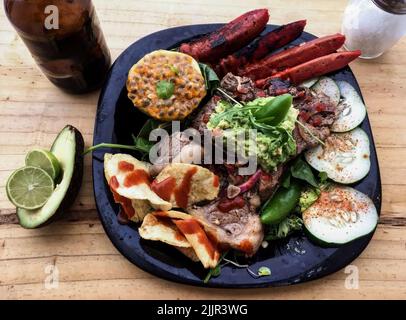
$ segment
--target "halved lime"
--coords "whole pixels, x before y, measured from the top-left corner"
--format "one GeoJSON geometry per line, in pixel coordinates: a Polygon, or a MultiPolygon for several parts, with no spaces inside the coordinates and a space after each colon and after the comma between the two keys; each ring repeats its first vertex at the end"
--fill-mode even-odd
{"type": "Polygon", "coordinates": [[[9,200],[17,207],[29,210],[38,209],[44,205],[52,194],[54,189],[54,182],[51,176],[47,172],[40,168],[31,166],[27,166],[16,170],[12,173],[7,182],[6,189],[9,200]]]}
{"type": "Polygon", "coordinates": [[[60,164],[57,158],[49,151],[41,149],[34,149],[27,154],[25,161],[26,166],[32,166],[40,168],[46,171],[52,178],[54,181],[58,177],[61,170],[60,164]]]}

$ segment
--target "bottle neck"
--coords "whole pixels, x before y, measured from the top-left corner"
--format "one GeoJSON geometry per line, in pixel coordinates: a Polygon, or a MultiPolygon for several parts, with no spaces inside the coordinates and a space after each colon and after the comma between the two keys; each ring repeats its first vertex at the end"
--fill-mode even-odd
{"type": "Polygon", "coordinates": [[[406,0],[371,0],[373,3],[381,9],[389,13],[394,14],[401,15],[406,14],[406,0]]]}

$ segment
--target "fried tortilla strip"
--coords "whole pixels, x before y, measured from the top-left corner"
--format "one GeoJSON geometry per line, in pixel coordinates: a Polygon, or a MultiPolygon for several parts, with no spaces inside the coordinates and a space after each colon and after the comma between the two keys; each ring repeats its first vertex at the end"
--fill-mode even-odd
{"type": "Polygon", "coordinates": [[[163,210],[168,210],[173,206],[168,202],[164,200],[151,190],[150,185],[150,178],[148,170],[148,164],[126,154],[116,154],[112,155],[107,153],[104,158],[104,168],[105,176],[111,189],[119,195],[125,198],[133,200],[141,200],[148,201],[153,208],[163,210]]]}
{"type": "Polygon", "coordinates": [[[219,190],[219,178],[209,170],[203,167],[194,164],[178,163],[171,163],[163,169],[151,184],[151,189],[163,199],[170,202],[174,208],[181,208],[185,209],[189,206],[195,203],[206,200],[212,200],[217,197],[219,190]]]}
{"type": "Polygon", "coordinates": [[[172,220],[190,243],[199,259],[205,268],[213,268],[217,266],[220,256],[220,254],[213,244],[211,243],[206,234],[202,228],[197,220],[193,218],[182,220],[172,220]]]}
{"type": "Polygon", "coordinates": [[[194,262],[198,262],[200,261],[196,253],[192,247],[188,248],[182,247],[174,247],[183,254],[194,262]]]}
{"type": "Polygon", "coordinates": [[[140,228],[139,229],[139,233],[142,238],[147,240],[160,241],[176,247],[187,248],[191,248],[191,245],[185,237],[176,227],[169,219],[165,219],[156,217],[152,214],[146,215],[140,228]]]}
{"type": "Polygon", "coordinates": [[[170,211],[156,211],[152,212],[153,215],[157,217],[165,217],[173,219],[181,219],[181,220],[193,218],[192,216],[186,213],[178,211],[172,210],[168,210],[170,211]]]}

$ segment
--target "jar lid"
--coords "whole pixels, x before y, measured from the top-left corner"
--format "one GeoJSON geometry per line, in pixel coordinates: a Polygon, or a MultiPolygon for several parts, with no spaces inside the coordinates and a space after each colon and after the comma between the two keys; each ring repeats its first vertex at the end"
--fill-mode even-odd
{"type": "Polygon", "coordinates": [[[406,14],[406,0],[372,0],[378,7],[385,11],[389,13],[396,14],[406,14]]]}

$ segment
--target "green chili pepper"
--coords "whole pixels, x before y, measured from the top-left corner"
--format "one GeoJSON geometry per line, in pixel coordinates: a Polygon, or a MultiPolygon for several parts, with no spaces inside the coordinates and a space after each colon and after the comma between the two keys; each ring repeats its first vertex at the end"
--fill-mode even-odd
{"type": "Polygon", "coordinates": [[[261,222],[264,224],[274,225],[279,223],[284,220],[295,207],[299,200],[301,192],[301,185],[294,180],[287,189],[282,187],[278,190],[265,207],[262,212],[261,217],[261,222]]]}
{"type": "Polygon", "coordinates": [[[258,122],[262,122],[274,126],[278,125],[286,116],[292,104],[292,96],[289,94],[284,94],[276,97],[267,104],[255,112],[254,116],[258,122]]]}

